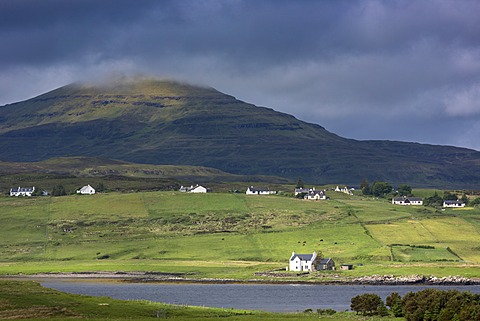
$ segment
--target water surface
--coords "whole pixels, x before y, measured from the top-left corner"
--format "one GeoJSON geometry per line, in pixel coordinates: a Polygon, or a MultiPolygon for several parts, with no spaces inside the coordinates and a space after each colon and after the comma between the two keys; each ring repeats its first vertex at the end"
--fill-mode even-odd
{"type": "Polygon", "coordinates": [[[391,292],[397,292],[402,296],[409,292],[415,292],[427,288],[434,288],[443,290],[456,289],[460,291],[467,291],[480,294],[480,285],[468,286],[382,286],[344,285],[277,285],[255,284],[196,284],[130,283],[75,280],[50,280],[40,280],[43,286],[69,293],[97,296],[106,296],[117,299],[128,300],[147,300],[175,304],[214,307],[269,311],[274,312],[289,312],[302,311],[309,308],[315,310],[319,308],[331,308],[338,311],[349,310],[351,298],[359,294],[370,293],[378,294],[384,300],[391,292]]]}

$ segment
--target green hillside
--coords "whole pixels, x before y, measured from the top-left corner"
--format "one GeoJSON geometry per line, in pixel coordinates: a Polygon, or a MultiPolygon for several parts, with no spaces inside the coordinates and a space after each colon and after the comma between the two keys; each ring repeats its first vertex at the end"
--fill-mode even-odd
{"type": "Polygon", "coordinates": [[[0,161],[25,162],[40,161],[56,157],[84,156],[105,158],[145,164],[182,165],[204,166],[235,174],[280,176],[291,179],[303,178],[305,182],[359,184],[362,179],[388,181],[393,184],[407,183],[414,186],[478,188],[480,179],[480,152],[463,148],[385,141],[357,141],[340,137],[317,125],[304,122],[284,113],[246,103],[212,89],[163,80],[145,79],[126,79],[107,84],[86,85],[76,84],[65,86],[26,101],[0,107],[0,161]]]}
{"type": "Polygon", "coordinates": [[[387,200],[366,199],[329,191],[330,201],[307,201],[284,196],[269,196],[261,197],[230,193],[191,194],[173,192],[112,193],[89,196],[40,197],[34,198],[0,198],[1,215],[0,238],[0,273],[64,272],[105,270],[110,271],[153,271],[183,273],[188,277],[253,278],[255,272],[284,269],[292,251],[307,253],[318,251],[335,260],[338,265],[345,263],[357,265],[353,271],[335,272],[347,276],[377,274],[411,275],[420,274],[443,276],[456,275],[480,277],[480,253],[478,247],[480,225],[477,208],[440,211],[426,207],[404,207],[391,205],[387,200]]]}
{"type": "Polygon", "coordinates": [[[89,184],[95,187],[102,185],[105,190],[110,191],[165,190],[179,189],[180,185],[205,184],[216,190],[224,189],[225,183],[236,182],[241,186],[260,181],[264,183],[276,184],[289,182],[286,178],[258,175],[234,175],[216,169],[199,166],[177,165],[162,165],[138,164],[106,159],[86,157],[62,157],[39,162],[0,162],[0,194],[7,194],[12,187],[23,186],[32,186],[51,192],[54,186],[62,185],[68,193],[72,193],[82,186],[89,184]]]}

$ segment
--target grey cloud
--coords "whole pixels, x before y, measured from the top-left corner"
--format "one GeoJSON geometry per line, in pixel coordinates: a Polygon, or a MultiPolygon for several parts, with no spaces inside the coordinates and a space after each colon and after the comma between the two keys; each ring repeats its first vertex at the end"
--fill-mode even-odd
{"type": "Polygon", "coordinates": [[[479,2],[467,0],[455,1],[383,1],[379,0],[349,1],[219,0],[191,1],[172,1],[88,0],[74,1],[48,0],[5,0],[0,3],[0,70],[0,104],[24,99],[69,82],[118,71],[126,74],[139,72],[176,78],[215,87],[240,99],[293,114],[300,118],[316,122],[339,134],[360,139],[394,139],[466,146],[480,149],[480,143],[468,137],[479,133],[480,111],[480,35],[479,2]],[[405,115],[415,118],[402,130],[397,119],[405,115]],[[354,126],[355,121],[369,126],[354,126]]]}

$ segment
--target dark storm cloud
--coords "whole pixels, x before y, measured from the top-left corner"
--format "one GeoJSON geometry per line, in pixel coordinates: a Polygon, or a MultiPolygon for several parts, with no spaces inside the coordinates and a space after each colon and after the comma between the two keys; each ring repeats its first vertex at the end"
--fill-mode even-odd
{"type": "Polygon", "coordinates": [[[108,73],[146,73],[177,78],[208,85],[247,101],[293,114],[302,119],[318,123],[341,135],[361,139],[392,139],[467,146],[480,149],[480,143],[471,137],[480,136],[480,18],[480,1],[418,1],[410,0],[388,1],[291,1],[275,0],[253,1],[194,0],[176,1],[85,0],[73,1],[51,0],[2,0],[0,4],[0,104],[27,98],[78,79],[96,79],[108,73]]]}

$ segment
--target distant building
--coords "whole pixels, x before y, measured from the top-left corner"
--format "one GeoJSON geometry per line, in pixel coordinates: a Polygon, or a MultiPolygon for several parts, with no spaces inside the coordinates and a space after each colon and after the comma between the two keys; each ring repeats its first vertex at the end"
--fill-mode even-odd
{"type": "Polygon", "coordinates": [[[267,188],[256,188],[252,186],[251,186],[247,189],[246,194],[249,195],[268,195],[275,194],[278,192],[270,190],[267,188]]]}
{"type": "Polygon", "coordinates": [[[335,262],[330,258],[325,258],[321,259],[316,267],[317,270],[334,270],[335,268],[335,262]]]}
{"type": "Polygon", "coordinates": [[[455,201],[451,200],[445,200],[443,203],[443,207],[456,208],[460,208],[465,207],[466,204],[462,201],[458,200],[455,201]]]}
{"type": "Polygon", "coordinates": [[[295,197],[296,196],[300,194],[305,194],[312,190],[313,189],[306,188],[300,187],[302,188],[295,188],[294,193],[295,197]]]}
{"type": "Polygon", "coordinates": [[[336,192],[341,192],[349,195],[353,195],[353,192],[351,192],[355,189],[353,188],[349,189],[349,188],[345,186],[346,187],[340,188],[338,185],[335,189],[336,192]]]}
{"type": "Polygon", "coordinates": [[[193,186],[193,185],[189,187],[181,186],[179,190],[180,192],[197,193],[206,193],[210,191],[211,190],[203,186],[196,184],[198,185],[193,186]]]}
{"type": "Polygon", "coordinates": [[[313,254],[298,254],[294,252],[293,251],[289,261],[289,270],[292,271],[312,271],[316,270],[315,266],[318,262],[317,252],[313,252],[313,254]]]}
{"type": "Polygon", "coordinates": [[[340,266],[340,270],[352,270],[353,268],[353,264],[343,264],[340,266]]]}
{"type": "Polygon", "coordinates": [[[313,200],[326,200],[327,198],[327,197],[324,191],[318,190],[311,190],[305,195],[304,199],[313,200]]]}
{"type": "Polygon", "coordinates": [[[14,188],[10,189],[10,196],[32,196],[35,190],[35,187],[17,187],[19,188],[14,188]]]}
{"type": "Polygon", "coordinates": [[[408,197],[405,196],[401,197],[397,197],[392,199],[392,204],[397,205],[423,205],[423,201],[422,198],[416,197],[408,197]]]}
{"type": "Polygon", "coordinates": [[[289,261],[289,271],[307,271],[328,270],[332,270],[336,267],[333,259],[329,258],[319,258],[316,252],[314,252],[311,254],[298,254],[293,251],[289,261]]]}
{"type": "Polygon", "coordinates": [[[96,193],[95,189],[89,185],[85,185],[87,186],[84,186],[75,192],[78,194],[87,195],[92,195],[96,193]]]}

